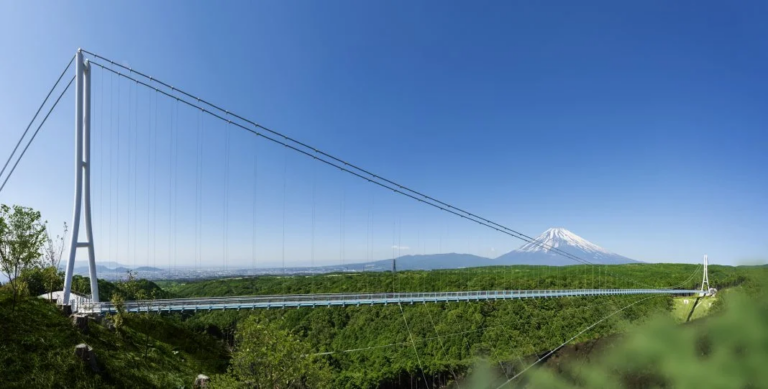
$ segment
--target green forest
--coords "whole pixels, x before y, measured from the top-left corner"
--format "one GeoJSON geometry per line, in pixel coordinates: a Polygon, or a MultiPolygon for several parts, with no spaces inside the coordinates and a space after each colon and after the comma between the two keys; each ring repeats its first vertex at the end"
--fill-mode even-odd
{"type": "MultiPolygon", "coordinates": [[[[302,339],[314,353],[322,355],[331,371],[332,387],[356,388],[387,387],[409,387],[427,381],[429,387],[445,385],[469,373],[478,362],[485,361],[511,373],[521,362],[558,346],[581,329],[626,306],[632,305],[573,341],[581,342],[629,329],[651,315],[672,310],[672,298],[667,296],[610,296],[606,298],[570,298],[413,305],[256,311],[252,312],[210,312],[191,315],[185,320],[192,328],[214,334],[233,343],[237,330],[237,324],[247,317],[255,317],[260,323],[273,323],[302,339]]],[[[418,271],[393,273],[343,273],[307,276],[273,276],[180,283],[161,283],[169,292],[181,297],[191,297],[260,294],[320,293],[364,291],[440,291],[505,289],[674,287],[682,289],[698,289],[701,271],[695,265],[643,265],[548,267],[519,266],[482,268],[442,271],[418,271]]],[[[749,273],[740,268],[711,266],[710,277],[723,287],[741,284],[749,273]]]]}
{"type": "MultiPolygon", "coordinates": [[[[487,387],[511,377],[564,342],[581,345],[612,334],[630,332],[658,315],[670,317],[676,309],[674,297],[639,295],[376,306],[227,311],[174,314],[120,314],[92,321],[90,334],[79,334],[50,304],[26,297],[13,309],[7,292],[0,293],[0,330],[7,338],[0,347],[0,360],[4,375],[21,386],[65,387],[57,377],[75,374],[79,387],[125,387],[133,381],[148,387],[190,387],[197,373],[211,377],[210,387],[441,388],[467,386],[484,371],[495,378],[478,387],[487,387]],[[101,364],[100,372],[89,371],[72,358],[70,348],[80,341],[93,346],[101,364]],[[61,330],[28,333],[26,322],[61,330]]],[[[572,288],[625,288],[670,287],[680,289],[699,289],[701,273],[700,266],[675,264],[634,264],[630,265],[552,267],[518,266],[478,268],[444,271],[418,271],[370,273],[341,273],[310,275],[279,275],[183,282],[173,281],[153,282],[131,278],[115,283],[99,280],[101,301],[120,299],[217,296],[262,294],[572,288]]],[[[725,290],[751,288],[765,267],[709,266],[712,285],[725,290]]],[[[27,295],[44,294],[46,284],[34,280],[43,276],[31,270],[27,275],[27,295]]],[[[88,278],[76,277],[72,284],[75,292],[90,293],[88,278]]],[[[722,311],[723,299],[717,299],[710,312],[722,311]]],[[[526,375],[510,384],[509,388],[527,381],[526,375]]]]}
{"type": "MultiPolygon", "coordinates": [[[[699,265],[673,264],[630,264],[626,265],[585,265],[558,267],[542,266],[503,266],[448,270],[389,272],[370,272],[336,273],[306,276],[278,275],[231,279],[220,279],[190,282],[158,282],[162,288],[180,297],[227,296],[239,295],[368,292],[450,291],[561,289],[654,288],[699,289],[701,282],[701,270],[699,265]]],[[[734,267],[713,265],[709,267],[710,279],[721,287],[739,284],[745,279],[745,273],[734,267]]]]}

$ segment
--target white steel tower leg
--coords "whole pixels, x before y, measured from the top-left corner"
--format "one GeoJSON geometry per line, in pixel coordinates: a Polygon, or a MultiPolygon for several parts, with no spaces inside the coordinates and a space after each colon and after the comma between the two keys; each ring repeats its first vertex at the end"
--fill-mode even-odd
{"type": "Polygon", "coordinates": [[[83,59],[82,50],[77,51],[75,63],[76,76],[75,101],[76,108],[75,137],[75,190],[72,229],[69,242],[69,255],[65,273],[64,287],[62,305],[70,305],[70,298],[75,259],[78,246],[88,248],[89,252],[89,264],[92,299],[98,303],[98,287],[96,273],[91,221],[90,190],[90,89],[90,70],[87,63],[83,59]],[[83,198],[83,191],[85,185],[85,213],[86,233],[88,242],[79,242],[79,231],[83,198]]]}
{"type": "Polygon", "coordinates": [[[701,292],[705,293],[709,293],[710,287],[710,286],[708,278],[708,256],[704,254],[703,265],[703,279],[701,288],[701,292]]]}
{"type": "Polygon", "coordinates": [[[84,218],[86,231],[89,260],[89,272],[92,300],[94,302],[99,302],[99,293],[95,261],[95,253],[92,224],[90,179],[91,177],[91,154],[90,150],[91,130],[91,78],[92,68],[86,59],[85,65],[84,94],[83,140],[84,154],[83,152],[84,198],[84,218]]]}

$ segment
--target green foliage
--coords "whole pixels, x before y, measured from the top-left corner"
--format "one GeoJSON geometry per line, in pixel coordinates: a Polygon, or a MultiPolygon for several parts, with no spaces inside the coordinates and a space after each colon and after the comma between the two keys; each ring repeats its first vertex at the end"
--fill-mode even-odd
{"type": "MultiPolygon", "coordinates": [[[[397,306],[379,306],[278,310],[243,312],[232,311],[201,313],[188,317],[186,323],[192,328],[212,334],[231,342],[239,322],[251,318],[261,323],[270,323],[306,342],[315,356],[325,358],[333,376],[332,386],[340,388],[371,388],[383,386],[405,386],[426,380],[432,385],[446,385],[463,376],[481,360],[495,366],[547,352],[591,324],[632,303],[642,301],[601,323],[573,341],[584,342],[629,329],[655,313],[671,311],[674,298],[667,296],[609,296],[595,297],[403,305],[404,315],[397,306]],[[405,328],[403,315],[409,324],[410,332],[405,328]]],[[[685,289],[697,289],[701,278],[696,266],[672,264],[597,267],[577,266],[562,268],[522,266],[423,272],[398,272],[394,283],[399,291],[562,288],[605,287],[660,287],[673,285],[685,289]]],[[[319,293],[392,290],[392,273],[347,273],[310,276],[271,276],[166,284],[173,293],[184,297],[262,294],[319,293]]],[[[716,287],[744,282],[748,271],[732,267],[710,266],[710,277],[716,287]]]]}
{"type": "Polygon", "coordinates": [[[766,387],[768,380],[768,334],[765,330],[768,326],[768,305],[765,298],[746,298],[742,292],[729,294],[729,308],[720,315],[692,326],[677,326],[668,318],[660,318],[629,337],[603,355],[599,359],[588,364],[579,362],[570,364],[563,375],[556,375],[547,369],[541,369],[531,376],[529,382],[522,381],[506,387],[551,388],[595,388],[599,387],[630,388],[662,387],[673,388],[751,388],[766,387]]]}
{"type": "Polygon", "coordinates": [[[229,370],[226,376],[213,377],[213,387],[282,388],[327,388],[330,381],[330,374],[323,359],[312,355],[309,345],[299,338],[274,323],[259,321],[257,317],[250,317],[238,323],[234,350],[229,370]]]}
{"type": "MultiPolygon", "coordinates": [[[[151,298],[172,298],[174,295],[165,290],[161,289],[158,285],[151,281],[143,279],[136,279],[129,275],[126,280],[113,283],[102,279],[98,279],[100,301],[110,301],[114,294],[118,293],[122,296],[124,300],[133,300],[151,298]]],[[[90,281],[89,277],[74,275],[73,277],[72,290],[79,294],[90,295],[90,281]]]]}
{"type": "MultiPolygon", "coordinates": [[[[422,371],[430,383],[447,383],[462,375],[479,360],[488,359],[495,364],[546,351],[558,345],[574,333],[618,309],[638,300],[638,296],[618,296],[605,299],[558,299],[439,304],[403,306],[405,316],[410,326],[410,335],[404,324],[403,316],[397,306],[382,306],[237,312],[216,312],[199,314],[188,318],[187,323],[194,328],[230,326],[249,317],[279,325],[282,329],[297,334],[309,344],[314,353],[326,359],[333,372],[333,387],[353,388],[403,385],[407,382],[422,381],[422,371]]],[[[637,320],[652,312],[665,311],[668,305],[667,297],[661,296],[639,304],[596,327],[593,331],[576,340],[584,341],[621,330],[628,322],[637,320]]]]}
{"type": "Polygon", "coordinates": [[[228,360],[227,353],[220,343],[207,336],[192,332],[179,320],[173,317],[152,316],[148,317],[130,315],[126,317],[125,326],[120,336],[94,320],[89,321],[90,332],[86,335],[80,333],[71,324],[69,320],[58,311],[54,305],[38,298],[23,298],[19,300],[17,310],[11,311],[11,295],[0,293],[0,370],[3,388],[122,388],[126,387],[147,388],[173,388],[190,387],[196,376],[201,373],[210,375],[225,372],[228,360]],[[74,346],[83,342],[92,346],[97,358],[100,372],[96,374],[74,356],[74,346]],[[146,354],[146,339],[148,335],[150,340],[150,351],[146,354]]]}
{"type": "MultiPolygon", "coordinates": [[[[57,236],[55,239],[50,237],[46,228],[42,250],[42,254],[38,261],[32,266],[24,268],[19,279],[25,283],[28,294],[32,296],[37,296],[59,290],[63,289],[64,277],[64,272],[59,270],[59,264],[64,245],[64,236],[57,236]]],[[[67,227],[66,222],[64,225],[64,232],[66,233],[67,227]]]]}
{"type": "Polygon", "coordinates": [[[169,388],[190,387],[195,377],[200,373],[210,375],[224,372],[227,366],[228,358],[226,351],[219,342],[207,336],[190,331],[177,318],[152,315],[130,315],[125,315],[123,328],[118,335],[102,326],[94,326],[88,341],[94,348],[101,359],[109,382],[116,387],[148,387],[169,388]]]}
{"type": "Polygon", "coordinates": [[[38,296],[56,290],[61,290],[63,287],[63,281],[64,277],[63,273],[52,267],[32,267],[24,270],[21,278],[26,281],[28,293],[32,296],[38,296]]]}
{"type": "Polygon", "coordinates": [[[108,313],[107,317],[113,321],[115,328],[118,333],[121,333],[124,324],[125,310],[125,301],[121,294],[117,293],[113,293],[110,302],[115,308],[116,312],[114,315],[108,313]]]}
{"type": "MultiPolygon", "coordinates": [[[[63,289],[64,273],[59,270],[59,266],[62,256],[64,248],[64,242],[68,229],[67,224],[63,222],[63,235],[52,238],[47,230],[43,249],[42,264],[43,271],[42,278],[48,293],[52,293],[54,291],[63,289]]],[[[39,295],[43,292],[38,293],[36,292],[31,295],[39,295]]]]}
{"type": "MultiPolygon", "coordinates": [[[[381,387],[448,387],[472,372],[485,371],[500,378],[546,353],[593,323],[630,304],[638,303],[606,320],[572,341],[577,344],[627,331],[657,313],[668,313],[675,308],[674,298],[662,295],[649,298],[645,296],[618,296],[402,305],[377,306],[243,311],[219,311],[182,315],[124,314],[121,331],[113,331],[92,322],[90,335],[79,334],[49,305],[41,301],[21,300],[24,307],[15,318],[0,299],[0,334],[11,334],[0,346],[0,366],[7,367],[10,387],[174,387],[189,386],[198,373],[212,376],[215,387],[275,387],[271,382],[258,381],[266,370],[250,369],[254,366],[288,367],[289,379],[281,378],[282,387],[376,388],[381,387]],[[75,344],[84,341],[94,347],[104,372],[96,374],[86,369],[70,354],[75,344]],[[230,357],[222,341],[235,350],[230,357]]],[[[336,274],[310,276],[262,277],[182,283],[163,282],[170,291],[161,290],[155,283],[130,278],[117,284],[99,280],[102,301],[176,295],[183,297],[194,296],[357,291],[406,290],[447,290],[569,288],[595,286],[624,288],[637,283],[657,287],[673,285],[687,289],[696,289],[701,278],[694,265],[617,265],[600,269],[583,266],[556,268],[523,266],[486,268],[436,272],[400,272],[393,281],[392,273],[336,274]]],[[[710,266],[710,277],[715,287],[734,285],[753,296],[763,291],[753,281],[755,268],[710,266]]],[[[731,304],[722,289],[710,311],[728,312],[731,304]]],[[[73,290],[88,294],[88,278],[76,277],[73,290]]],[[[476,383],[491,382],[475,375],[476,383]]]]}
{"type": "MultiPolygon", "coordinates": [[[[620,288],[674,287],[678,289],[699,289],[701,280],[701,273],[697,265],[677,264],[631,264],[627,265],[596,266],[584,265],[561,267],[535,266],[504,266],[453,270],[411,271],[398,272],[394,278],[390,272],[337,273],[307,276],[268,276],[188,282],[165,282],[164,286],[166,290],[182,297],[194,297],[278,294],[391,292],[394,288],[396,292],[432,291],[502,290],[620,288]]],[[[745,278],[745,272],[735,267],[711,265],[709,271],[713,286],[721,288],[741,284],[745,278]]]]}
{"type": "Polygon", "coordinates": [[[78,333],[64,316],[51,304],[41,299],[34,298],[22,299],[18,302],[18,309],[11,310],[12,303],[10,294],[0,294],[0,333],[2,337],[0,344],[0,370],[2,374],[2,387],[7,388],[40,388],[63,387],[65,382],[77,383],[74,387],[82,388],[97,387],[102,381],[99,376],[94,376],[73,356],[74,346],[83,341],[83,337],[78,333]]]}
{"type": "Polygon", "coordinates": [[[30,208],[15,205],[11,207],[3,204],[0,207],[0,268],[9,280],[8,285],[11,289],[13,303],[26,290],[27,280],[23,276],[27,270],[41,266],[41,251],[45,242],[46,234],[45,223],[42,222],[40,213],[30,208]]]}
{"type": "Polygon", "coordinates": [[[671,311],[671,315],[674,320],[679,323],[683,323],[689,321],[689,315],[691,321],[703,318],[710,315],[717,308],[715,308],[726,293],[730,293],[733,289],[725,289],[716,295],[709,297],[699,299],[698,305],[696,303],[697,297],[676,297],[673,301],[673,307],[671,311]]]}

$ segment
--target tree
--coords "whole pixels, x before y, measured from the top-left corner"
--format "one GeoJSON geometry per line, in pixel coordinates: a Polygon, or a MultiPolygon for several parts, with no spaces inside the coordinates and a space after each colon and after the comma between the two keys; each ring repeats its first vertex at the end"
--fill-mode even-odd
{"type": "MultiPolygon", "coordinates": [[[[126,295],[135,300],[135,303],[139,310],[136,315],[139,316],[143,316],[144,322],[150,322],[150,312],[152,300],[156,299],[156,291],[153,289],[149,289],[146,280],[142,280],[138,279],[135,271],[127,270],[127,280],[121,283],[121,289],[125,291],[126,295]],[[140,311],[144,309],[144,314],[140,311]]],[[[147,358],[151,344],[150,332],[148,329],[145,333],[145,345],[144,358],[147,358]]]]}
{"type": "Polygon", "coordinates": [[[124,323],[125,308],[124,299],[120,293],[116,291],[111,297],[110,302],[115,309],[116,313],[112,315],[108,313],[106,317],[112,318],[115,328],[118,334],[120,334],[124,323]]]}
{"type": "Polygon", "coordinates": [[[24,288],[25,284],[22,275],[24,271],[40,266],[41,250],[45,242],[46,230],[45,223],[41,222],[41,216],[39,212],[27,207],[15,205],[11,207],[3,204],[0,208],[0,266],[3,272],[9,280],[8,284],[12,290],[14,310],[18,298],[24,288]]]}
{"type": "Polygon", "coordinates": [[[110,301],[116,312],[114,315],[109,315],[113,320],[116,330],[120,333],[124,323],[126,313],[127,315],[125,304],[125,295],[130,296],[128,297],[136,299],[136,292],[141,290],[140,289],[136,282],[135,273],[130,270],[126,271],[126,279],[119,282],[118,289],[111,294],[110,301]]]}
{"type": "Polygon", "coordinates": [[[46,238],[45,245],[43,249],[43,262],[45,266],[44,273],[48,288],[49,295],[49,299],[52,299],[52,294],[57,285],[58,282],[62,277],[59,271],[59,265],[62,257],[64,246],[65,237],[68,230],[66,222],[64,224],[63,233],[61,236],[57,235],[55,239],[51,238],[50,232],[46,231],[46,238]]]}
{"type": "Polygon", "coordinates": [[[23,281],[24,287],[19,290],[21,290],[28,293],[33,296],[44,294],[48,293],[48,281],[49,273],[46,268],[38,267],[32,267],[34,268],[25,269],[18,278],[23,281]]]}
{"type": "Polygon", "coordinates": [[[228,373],[224,376],[214,377],[214,387],[239,387],[264,389],[269,388],[287,389],[292,388],[310,388],[327,387],[330,380],[329,370],[323,360],[311,354],[310,347],[299,338],[271,323],[262,323],[254,316],[250,316],[239,324],[235,339],[235,348],[228,373]]]}

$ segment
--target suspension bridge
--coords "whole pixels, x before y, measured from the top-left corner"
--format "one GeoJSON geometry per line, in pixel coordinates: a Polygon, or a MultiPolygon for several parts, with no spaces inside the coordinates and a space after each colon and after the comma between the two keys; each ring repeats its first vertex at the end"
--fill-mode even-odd
{"type": "MultiPolygon", "coordinates": [[[[165,257],[169,266],[193,257],[194,266],[199,266],[207,254],[204,242],[210,235],[203,218],[208,207],[202,199],[212,185],[202,182],[209,163],[204,158],[207,149],[222,138],[224,162],[211,176],[224,178],[216,186],[222,191],[223,205],[218,215],[222,220],[220,257],[225,267],[232,256],[230,243],[232,216],[241,216],[240,204],[230,205],[235,192],[242,191],[251,180],[255,197],[259,172],[254,155],[253,176],[235,179],[230,175],[234,150],[248,142],[243,138],[232,142],[233,130],[285,150],[284,178],[287,170],[289,153],[310,162],[312,173],[323,166],[363,184],[464,223],[471,223],[484,230],[532,244],[584,266],[602,266],[604,278],[602,284],[589,288],[520,289],[357,293],[257,295],[230,297],[165,299],[126,301],[123,308],[130,312],[190,312],[214,310],[281,309],[285,308],[469,302],[495,300],[631,295],[709,295],[715,291],[710,288],[706,255],[703,263],[701,289],[691,289],[689,283],[665,287],[653,287],[611,274],[610,265],[597,263],[541,242],[526,234],[413,189],[232,112],[147,74],[86,50],[78,50],[35,115],[33,123],[59,83],[66,85],[24,148],[19,148],[31,127],[27,129],[11,155],[20,150],[20,155],[13,165],[6,163],[0,176],[10,167],[0,192],[50,114],[70,87],[75,86],[75,176],[73,212],[65,259],[65,277],[62,304],[82,313],[109,313],[117,308],[110,303],[99,301],[95,237],[109,240],[109,246],[100,253],[115,259],[125,255],[150,258],[165,257]],[[78,249],[87,250],[91,296],[85,304],[71,299],[75,261],[78,249]],[[94,207],[94,169],[98,169],[100,184],[98,195],[99,207],[94,207]],[[202,131],[213,122],[219,132],[206,141],[202,131]],[[178,235],[193,229],[194,242],[179,242],[178,235]],[[99,145],[94,159],[92,131],[95,127],[100,133],[99,145]],[[94,75],[99,72],[99,101],[95,100],[94,75]],[[98,220],[105,224],[94,229],[94,211],[103,211],[98,220]],[[194,212],[179,211],[178,204],[187,201],[194,212]],[[126,210],[111,210],[113,195],[115,204],[127,204],[126,210]],[[167,233],[167,246],[157,243],[159,233],[167,233]],[[138,253],[137,243],[141,238],[147,254],[138,253]],[[194,143],[188,133],[181,133],[183,128],[195,130],[194,143]],[[179,117],[184,106],[192,120],[179,117]],[[64,78],[74,63],[75,76],[64,78]],[[196,157],[184,160],[185,151],[196,157]],[[194,172],[183,171],[194,163],[194,172]],[[194,181],[194,189],[182,187],[194,181]],[[147,223],[139,229],[140,217],[147,223]],[[162,109],[168,110],[165,116],[157,112],[162,109]],[[168,195],[158,200],[158,192],[168,195]],[[94,117],[94,103],[99,115],[94,117]],[[115,131],[107,137],[107,129],[115,131]],[[108,84],[109,94],[103,92],[108,84]],[[121,242],[122,234],[129,236],[121,242]]],[[[316,218],[316,180],[297,189],[312,193],[311,226],[311,260],[314,267],[316,218]]],[[[286,181],[283,177],[281,211],[272,216],[282,221],[282,264],[285,269],[286,247],[286,181]]],[[[344,224],[347,202],[352,202],[342,190],[340,239],[341,263],[345,261],[347,233],[344,224]]],[[[372,251],[371,212],[366,219],[366,258],[372,251]]],[[[253,202],[253,242],[259,234],[256,225],[257,204],[253,202]]],[[[402,247],[393,237],[392,251],[402,247]]],[[[270,173],[281,170],[278,162],[270,173]]],[[[253,243],[254,257],[259,248],[253,243]]],[[[273,230],[276,226],[268,225],[264,229],[273,230]]]]}
{"type": "MultiPolygon", "coordinates": [[[[503,300],[537,298],[582,297],[611,296],[640,294],[645,295],[689,295],[699,293],[695,290],[663,289],[578,289],[574,290],[532,290],[510,291],[506,290],[490,291],[394,293],[339,294],[317,294],[200,298],[143,300],[127,302],[123,308],[126,312],[142,313],[187,312],[222,310],[277,309],[311,307],[309,308],[400,304],[453,303],[492,300],[503,300]]],[[[116,313],[116,307],[110,303],[85,303],[76,308],[79,313],[116,313]]]]}

